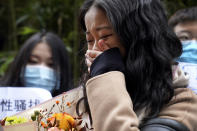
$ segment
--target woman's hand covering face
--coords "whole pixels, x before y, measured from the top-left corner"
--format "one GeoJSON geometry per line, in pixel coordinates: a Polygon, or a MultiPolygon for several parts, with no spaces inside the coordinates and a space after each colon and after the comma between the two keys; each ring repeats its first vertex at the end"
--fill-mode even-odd
{"type": "Polygon", "coordinates": [[[86,59],[86,63],[88,67],[88,72],[90,72],[90,67],[92,64],[92,63],[95,59],[97,57],[103,52],[106,50],[110,49],[110,47],[106,44],[104,40],[99,40],[98,43],[98,49],[96,50],[88,50],[90,49],[87,50],[85,55],[86,59]]]}

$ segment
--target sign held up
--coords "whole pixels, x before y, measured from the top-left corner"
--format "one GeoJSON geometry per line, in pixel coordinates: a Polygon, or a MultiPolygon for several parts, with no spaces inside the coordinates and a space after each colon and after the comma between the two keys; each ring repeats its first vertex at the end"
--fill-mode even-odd
{"type": "Polygon", "coordinates": [[[52,98],[51,93],[48,91],[44,89],[40,88],[36,88],[18,87],[0,87],[0,119],[2,119],[7,116],[11,116],[12,115],[30,108],[52,98]]]}

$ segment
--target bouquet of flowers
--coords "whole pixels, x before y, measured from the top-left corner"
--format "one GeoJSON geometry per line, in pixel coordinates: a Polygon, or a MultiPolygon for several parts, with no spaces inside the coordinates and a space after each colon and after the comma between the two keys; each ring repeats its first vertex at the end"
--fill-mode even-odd
{"type": "Polygon", "coordinates": [[[76,100],[68,99],[73,101],[66,102],[66,99],[67,95],[61,95],[61,98],[55,101],[52,101],[55,103],[51,103],[49,108],[43,109],[44,108],[39,109],[39,110],[35,108],[34,112],[32,112],[29,118],[29,119],[24,117],[16,116],[7,117],[1,121],[1,126],[14,125],[29,122],[33,122],[33,121],[37,123],[37,130],[40,131],[80,131],[93,130],[89,128],[87,122],[85,122],[82,118],[83,114],[80,116],[73,116],[70,114],[66,112],[68,111],[69,113],[69,109],[72,108],[71,110],[73,110],[74,109],[73,104],[76,104],[76,100]]]}
{"type": "Polygon", "coordinates": [[[85,130],[85,127],[81,127],[82,121],[83,121],[81,117],[74,117],[69,114],[65,112],[64,113],[65,108],[70,108],[73,102],[67,102],[65,106],[64,101],[64,97],[62,97],[62,101],[60,104],[60,101],[56,101],[56,103],[51,107],[50,111],[47,112],[47,110],[40,110],[40,112],[37,111],[33,113],[35,114],[31,116],[32,120],[37,120],[37,121],[40,125],[38,126],[41,126],[49,131],[78,131],[85,130]],[[59,109],[59,113],[55,113],[54,114],[53,109],[56,105],[59,109]]]}

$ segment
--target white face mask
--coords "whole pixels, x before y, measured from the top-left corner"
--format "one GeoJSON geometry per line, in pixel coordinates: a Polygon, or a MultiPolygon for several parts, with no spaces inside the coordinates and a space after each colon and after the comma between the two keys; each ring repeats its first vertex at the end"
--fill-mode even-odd
{"type": "Polygon", "coordinates": [[[24,78],[24,86],[29,87],[35,87],[42,88],[46,89],[51,92],[52,91],[56,88],[57,89],[61,88],[60,87],[60,79],[58,73],[56,72],[52,69],[44,66],[32,65],[28,65],[25,67],[24,78]]]}

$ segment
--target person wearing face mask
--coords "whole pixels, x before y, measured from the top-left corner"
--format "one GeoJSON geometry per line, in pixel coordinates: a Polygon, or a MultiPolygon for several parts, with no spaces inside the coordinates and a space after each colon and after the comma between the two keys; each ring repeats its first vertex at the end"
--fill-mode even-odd
{"type": "Polygon", "coordinates": [[[51,32],[39,32],[30,37],[24,44],[21,48],[19,52],[12,63],[11,64],[1,81],[1,86],[18,87],[32,87],[43,88],[51,92],[52,96],[55,96],[72,89],[73,85],[72,81],[71,72],[68,55],[64,44],[62,40],[55,34],[51,32]]]}
{"type": "Polygon", "coordinates": [[[169,24],[172,28],[179,39],[181,40],[183,52],[182,54],[177,60],[184,71],[189,74],[190,78],[190,82],[188,87],[192,89],[197,95],[197,6],[189,8],[179,10],[172,15],[169,20],[168,22],[169,24]]]}

